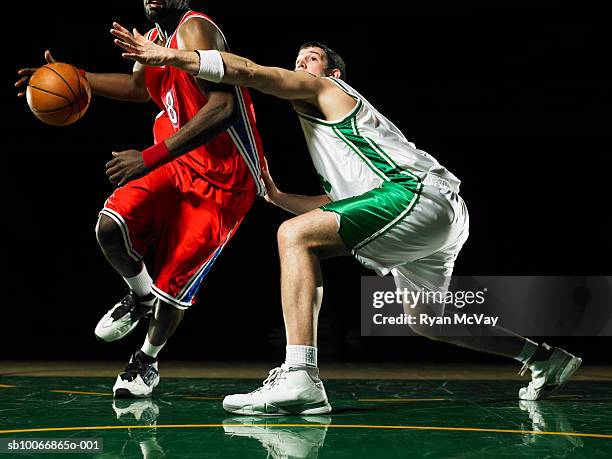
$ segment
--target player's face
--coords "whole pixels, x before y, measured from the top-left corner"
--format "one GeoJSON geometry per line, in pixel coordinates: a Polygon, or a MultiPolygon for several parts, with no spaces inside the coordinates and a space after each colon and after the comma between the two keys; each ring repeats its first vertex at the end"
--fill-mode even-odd
{"type": "Polygon", "coordinates": [[[318,76],[326,76],[325,72],[327,67],[327,57],[325,53],[321,48],[315,47],[301,49],[296,59],[295,70],[298,71],[305,71],[318,76]]]}
{"type": "Polygon", "coordinates": [[[184,0],[144,0],[145,16],[150,20],[154,22],[158,22],[159,20],[164,18],[169,12],[173,10],[182,9],[186,7],[184,0]]]}

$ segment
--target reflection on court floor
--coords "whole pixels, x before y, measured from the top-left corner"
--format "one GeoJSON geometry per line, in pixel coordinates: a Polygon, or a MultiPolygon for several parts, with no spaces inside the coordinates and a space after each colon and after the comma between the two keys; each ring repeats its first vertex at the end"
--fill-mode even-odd
{"type": "Polygon", "coordinates": [[[534,402],[519,401],[515,394],[521,382],[501,380],[327,380],[326,387],[335,411],[326,416],[239,417],[224,412],[221,405],[223,394],[253,389],[258,383],[253,380],[186,378],[165,378],[152,399],[113,400],[107,378],[87,377],[43,377],[1,376],[0,381],[0,438],[101,438],[105,449],[96,458],[120,457],[149,458],[169,457],[306,458],[329,457],[487,457],[495,455],[511,457],[564,457],[574,456],[603,457],[612,455],[612,380],[573,380],[564,392],[549,400],[534,402]]]}

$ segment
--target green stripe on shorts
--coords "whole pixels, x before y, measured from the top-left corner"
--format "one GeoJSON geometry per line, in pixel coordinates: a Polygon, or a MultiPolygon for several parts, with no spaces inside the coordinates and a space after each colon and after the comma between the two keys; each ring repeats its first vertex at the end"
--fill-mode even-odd
{"type": "Polygon", "coordinates": [[[369,191],[361,195],[329,203],[321,207],[322,210],[335,212],[340,218],[340,226],[339,233],[347,246],[353,252],[364,246],[394,226],[409,214],[418,200],[422,186],[420,179],[409,171],[399,167],[393,160],[373,139],[361,135],[357,126],[356,113],[336,125],[332,126],[334,133],[375,173],[384,181],[380,187],[369,191]]]}
{"type": "Polygon", "coordinates": [[[394,226],[410,213],[417,201],[420,193],[393,182],[384,182],[381,187],[369,191],[361,195],[328,203],[320,208],[325,211],[332,211],[340,216],[340,227],[338,232],[349,249],[353,252],[364,246],[394,226]]]}

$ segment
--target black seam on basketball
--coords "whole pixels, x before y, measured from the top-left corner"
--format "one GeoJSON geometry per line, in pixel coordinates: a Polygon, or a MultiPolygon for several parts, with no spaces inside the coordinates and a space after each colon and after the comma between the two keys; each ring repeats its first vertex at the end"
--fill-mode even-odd
{"type": "Polygon", "coordinates": [[[27,86],[29,86],[40,91],[65,99],[68,103],[68,104],[72,104],[72,101],[66,97],[49,91],[30,84],[27,86]]]}
{"type": "Polygon", "coordinates": [[[87,99],[87,94],[83,94],[85,95],[83,96],[86,101],[86,104],[84,108],[80,110],[79,116],[77,121],[81,119],[84,115],[88,108],[90,104],[90,103],[87,99]]]}
{"type": "Polygon", "coordinates": [[[83,93],[82,89],[81,78],[81,77],[76,67],[73,67],[74,70],[77,76],[77,80],[79,84],[79,91],[80,97],[78,101],[76,102],[80,102],[81,99],[85,99],[86,103],[85,107],[81,110],[80,109],[79,115],[77,119],[77,121],[81,119],[84,115],[89,105],[89,101],[87,97],[87,93],[83,93]]]}
{"type": "Polygon", "coordinates": [[[77,77],[77,80],[79,88],[79,101],[82,97],[83,99],[83,94],[81,89],[81,85],[80,76],[76,68],[74,66],[73,69],[74,70],[77,77]]]}
{"type": "Polygon", "coordinates": [[[70,112],[66,118],[61,122],[61,125],[64,125],[68,119],[72,116],[74,109],[74,104],[71,104],[70,107],[71,108],[70,112]]]}
{"type": "Polygon", "coordinates": [[[81,119],[84,115],[88,108],[90,104],[91,103],[87,102],[85,108],[84,108],[80,111],[78,120],[77,121],[81,119]]]}
{"type": "Polygon", "coordinates": [[[60,108],[46,111],[37,110],[35,109],[31,109],[34,113],[41,114],[48,114],[56,112],[58,112],[72,106],[74,104],[68,104],[60,108]]]}
{"type": "Polygon", "coordinates": [[[57,76],[61,78],[62,80],[66,85],[69,89],[73,95],[77,100],[79,99],[72,88],[68,83],[62,76],[61,74],[54,69],[50,67],[47,65],[45,65],[44,68],[46,68],[54,72],[57,76]]]}

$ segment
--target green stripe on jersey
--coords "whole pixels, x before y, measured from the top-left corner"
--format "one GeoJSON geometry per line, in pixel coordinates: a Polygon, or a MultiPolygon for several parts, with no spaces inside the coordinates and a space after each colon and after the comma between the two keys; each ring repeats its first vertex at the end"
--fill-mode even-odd
{"type": "Polygon", "coordinates": [[[331,127],[336,135],[376,174],[383,180],[382,185],[361,195],[329,203],[322,207],[323,210],[335,212],[340,216],[340,224],[339,233],[346,245],[353,253],[386,232],[404,219],[411,211],[417,203],[422,187],[420,179],[409,171],[402,170],[393,160],[376,142],[369,138],[361,135],[357,127],[356,114],[331,127]]]}
{"type": "Polygon", "coordinates": [[[420,179],[409,171],[400,168],[386,152],[371,139],[360,134],[357,126],[356,115],[346,119],[342,122],[332,127],[335,134],[344,142],[380,177],[384,180],[394,182],[416,191],[420,190],[421,186],[420,179]]]}

